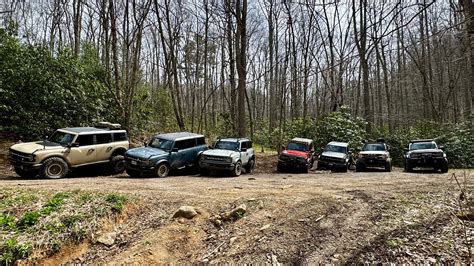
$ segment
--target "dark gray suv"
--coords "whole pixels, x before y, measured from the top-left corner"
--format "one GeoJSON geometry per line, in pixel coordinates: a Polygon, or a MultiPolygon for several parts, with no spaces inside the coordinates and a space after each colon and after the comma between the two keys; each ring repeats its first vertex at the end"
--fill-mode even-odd
{"type": "Polygon", "coordinates": [[[176,133],[172,133],[155,135],[149,142],[145,143],[145,146],[128,150],[125,154],[126,172],[131,176],[152,175],[150,176],[167,177],[171,169],[182,169],[186,167],[193,167],[197,166],[198,154],[208,149],[203,135],[186,132],[180,132],[176,133]]]}

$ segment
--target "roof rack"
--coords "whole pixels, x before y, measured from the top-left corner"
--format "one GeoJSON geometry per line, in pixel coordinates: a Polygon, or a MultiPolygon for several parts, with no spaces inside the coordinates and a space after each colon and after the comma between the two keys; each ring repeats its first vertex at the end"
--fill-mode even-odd
{"type": "Polygon", "coordinates": [[[411,140],[410,143],[421,142],[431,142],[435,140],[433,139],[419,139],[417,140],[411,140]]]}
{"type": "Polygon", "coordinates": [[[117,129],[121,129],[121,124],[116,123],[104,122],[98,122],[95,126],[96,128],[107,129],[112,129],[110,130],[117,129]]]}

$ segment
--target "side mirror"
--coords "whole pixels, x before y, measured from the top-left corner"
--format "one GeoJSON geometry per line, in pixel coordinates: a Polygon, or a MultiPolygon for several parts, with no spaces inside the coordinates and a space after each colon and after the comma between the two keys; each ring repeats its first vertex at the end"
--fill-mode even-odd
{"type": "Polygon", "coordinates": [[[178,152],[179,150],[179,149],[175,147],[176,148],[172,148],[171,152],[178,152]]]}
{"type": "Polygon", "coordinates": [[[48,140],[49,136],[47,134],[43,134],[42,136],[43,140],[48,140]]]}
{"type": "Polygon", "coordinates": [[[213,149],[213,146],[209,145],[208,144],[208,149],[213,149]]]}
{"type": "Polygon", "coordinates": [[[146,148],[148,145],[148,144],[145,140],[143,144],[146,148]]]}
{"type": "Polygon", "coordinates": [[[70,148],[75,147],[79,147],[79,143],[78,142],[74,142],[68,145],[69,147],[70,148]]]}
{"type": "Polygon", "coordinates": [[[326,148],[321,148],[321,151],[324,151],[325,149],[326,148]]]}
{"type": "Polygon", "coordinates": [[[439,149],[444,150],[445,148],[446,147],[442,145],[438,147],[439,149]]]}

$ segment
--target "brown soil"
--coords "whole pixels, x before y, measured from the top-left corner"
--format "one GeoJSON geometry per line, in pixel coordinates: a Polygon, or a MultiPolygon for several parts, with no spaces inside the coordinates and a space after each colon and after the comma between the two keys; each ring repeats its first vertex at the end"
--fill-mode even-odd
{"type": "MultiPolygon", "coordinates": [[[[125,174],[114,176],[103,176],[95,174],[76,174],[72,177],[58,180],[46,180],[42,179],[22,180],[0,161],[0,189],[8,187],[19,187],[40,190],[63,190],[114,191],[137,196],[142,203],[127,210],[127,218],[106,228],[118,232],[114,245],[109,247],[93,242],[78,247],[81,252],[64,252],[50,260],[55,264],[66,263],[105,264],[143,264],[199,262],[220,263],[347,263],[380,262],[415,263],[460,261],[468,262],[474,231],[472,222],[458,220],[453,214],[458,210],[457,199],[460,191],[451,175],[423,171],[416,173],[404,173],[399,168],[390,173],[375,171],[364,173],[332,173],[328,171],[313,171],[308,174],[282,174],[275,172],[276,155],[259,154],[256,173],[235,178],[214,176],[207,177],[186,173],[178,173],[165,179],[151,178],[131,178],[125,174]],[[247,212],[238,220],[225,222],[220,226],[215,225],[211,218],[241,204],[246,204],[247,212]],[[199,209],[200,214],[191,220],[171,219],[172,214],[182,205],[191,205],[199,209]]],[[[471,195],[474,184],[471,174],[467,173],[463,179],[466,195],[471,195]]]]}

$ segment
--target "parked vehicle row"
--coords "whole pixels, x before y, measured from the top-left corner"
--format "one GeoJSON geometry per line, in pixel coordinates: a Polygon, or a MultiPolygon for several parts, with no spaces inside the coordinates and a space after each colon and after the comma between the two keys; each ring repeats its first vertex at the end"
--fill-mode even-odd
{"type": "MultiPolygon", "coordinates": [[[[106,165],[111,173],[117,174],[126,171],[129,176],[148,176],[167,177],[171,170],[187,168],[198,170],[201,175],[207,175],[212,171],[226,172],[233,176],[239,176],[242,172],[251,173],[256,165],[256,158],[251,140],[247,138],[221,138],[211,147],[206,144],[204,135],[186,132],[159,134],[155,135],[141,147],[131,149],[127,133],[119,124],[100,123],[95,127],[78,127],[58,129],[50,136],[41,141],[15,144],[9,149],[9,160],[16,173],[23,178],[31,178],[38,175],[47,178],[62,178],[72,170],[80,166],[100,164],[106,165]]],[[[392,165],[389,146],[382,139],[365,143],[355,160],[348,143],[334,141],[327,144],[320,154],[316,153],[313,140],[304,138],[294,138],[283,148],[278,158],[277,171],[281,172],[298,170],[306,173],[316,165],[316,169],[323,169],[347,172],[352,166],[358,172],[374,167],[382,168],[386,171],[391,171],[392,165]]],[[[410,172],[416,167],[431,167],[442,172],[448,172],[448,162],[442,147],[438,147],[434,140],[415,140],[410,142],[403,157],[404,170],[410,172]]]]}

